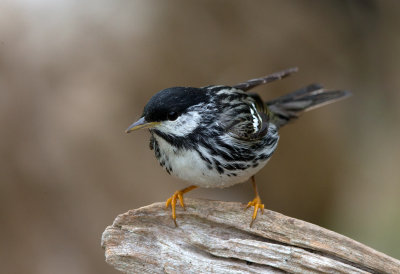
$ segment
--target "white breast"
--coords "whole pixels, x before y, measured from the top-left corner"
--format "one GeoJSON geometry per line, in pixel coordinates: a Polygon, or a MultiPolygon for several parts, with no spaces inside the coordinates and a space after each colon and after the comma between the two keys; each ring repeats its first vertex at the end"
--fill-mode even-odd
{"type": "MultiPolygon", "coordinates": [[[[207,167],[207,163],[202,159],[197,151],[193,150],[179,149],[173,148],[170,144],[160,137],[156,135],[153,137],[155,137],[159,147],[161,157],[159,159],[160,162],[165,162],[165,168],[168,169],[171,174],[187,182],[192,185],[207,188],[217,187],[221,188],[230,186],[247,181],[250,177],[259,171],[268,161],[261,162],[257,167],[251,167],[245,170],[235,171],[236,176],[230,176],[226,173],[220,174],[216,169],[207,167]]],[[[205,156],[209,156],[207,151],[199,151],[205,156]]]]}

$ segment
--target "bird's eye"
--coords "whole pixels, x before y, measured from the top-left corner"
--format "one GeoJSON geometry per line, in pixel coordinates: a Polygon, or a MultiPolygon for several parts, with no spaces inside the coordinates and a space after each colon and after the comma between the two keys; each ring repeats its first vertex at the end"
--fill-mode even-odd
{"type": "Polygon", "coordinates": [[[176,112],[172,112],[174,111],[168,113],[167,118],[168,120],[173,121],[177,119],[178,117],[178,113],[176,112]]]}

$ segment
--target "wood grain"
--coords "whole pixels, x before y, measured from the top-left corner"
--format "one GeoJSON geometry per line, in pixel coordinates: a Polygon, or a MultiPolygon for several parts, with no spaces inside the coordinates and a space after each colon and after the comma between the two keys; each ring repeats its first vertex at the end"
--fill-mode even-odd
{"type": "Polygon", "coordinates": [[[263,215],[259,215],[252,228],[249,227],[251,211],[244,211],[245,205],[238,203],[203,200],[185,198],[186,211],[180,208],[177,210],[178,220],[178,228],[172,222],[170,210],[164,210],[164,203],[157,203],[127,212],[118,216],[112,225],[107,227],[102,236],[102,245],[105,250],[106,261],[117,269],[127,273],[279,273],[283,272],[302,273],[400,273],[400,261],[395,259],[344,236],[318,226],[268,210],[263,215]]]}

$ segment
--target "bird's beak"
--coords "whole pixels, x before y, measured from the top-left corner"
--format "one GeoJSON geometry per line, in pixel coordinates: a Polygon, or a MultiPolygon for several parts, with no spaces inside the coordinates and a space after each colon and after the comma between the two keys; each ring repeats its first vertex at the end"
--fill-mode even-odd
{"type": "Polygon", "coordinates": [[[144,117],[142,117],[137,121],[135,122],[131,125],[124,131],[127,133],[129,133],[136,130],[144,128],[150,128],[155,126],[161,123],[159,122],[147,122],[144,117]]]}

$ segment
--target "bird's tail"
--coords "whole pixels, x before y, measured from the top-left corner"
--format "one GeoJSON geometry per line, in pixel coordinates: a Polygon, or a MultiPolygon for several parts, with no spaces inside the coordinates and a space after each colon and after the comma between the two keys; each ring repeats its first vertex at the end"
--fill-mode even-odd
{"type": "Polygon", "coordinates": [[[296,118],[301,114],[306,111],[326,105],[345,98],[351,95],[350,91],[336,90],[326,90],[317,84],[313,84],[306,87],[283,96],[277,98],[277,99],[266,102],[267,107],[272,116],[272,122],[276,124],[279,128],[290,121],[296,118]]]}

